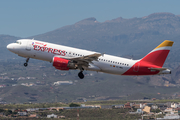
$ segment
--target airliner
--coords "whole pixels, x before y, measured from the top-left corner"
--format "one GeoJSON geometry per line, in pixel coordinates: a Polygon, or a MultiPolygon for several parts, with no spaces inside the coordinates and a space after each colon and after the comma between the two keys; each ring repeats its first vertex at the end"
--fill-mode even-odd
{"type": "Polygon", "coordinates": [[[102,54],[98,52],[84,50],[66,46],[49,43],[32,39],[21,39],[14,42],[16,43],[11,43],[7,45],[7,49],[12,52],[18,55],[18,56],[25,57],[26,61],[23,66],[27,67],[28,66],[28,62],[30,58],[37,59],[50,62],[56,69],[61,70],[72,70],[79,69],[78,77],[83,80],[84,76],[83,71],[85,70],[101,72],[112,74],[121,75],[137,76],[142,75],[154,75],[167,74],[171,74],[171,72],[168,68],[164,68],[163,65],[165,61],[174,42],[169,40],[166,40],[150,52],[144,57],[142,59],[136,60],[119,57],[106,54],[102,54]]]}

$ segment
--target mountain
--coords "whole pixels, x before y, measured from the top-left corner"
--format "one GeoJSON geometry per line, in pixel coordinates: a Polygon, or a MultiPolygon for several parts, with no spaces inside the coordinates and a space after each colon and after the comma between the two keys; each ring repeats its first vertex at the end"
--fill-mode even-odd
{"type": "MultiPolygon", "coordinates": [[[[116,55],[133,55],[135,54],[141,57],[148,53],[164,40],[168,39],[172,40],[176,42],[176,44],[180,44],[179,38],[180,28],[180,16],[169,13],[155,13],[148,16],[140,18],[125,19],[121,17],[111,20],[103,22],[99,22],[94,18],[88,18],[78,22],[72,25],[65,26],[61,28],[39,35],[30,37],[28,38],[33,38],[46,41],[69,46],[85,49],[96,51],[103,53],[111,54],[116,55]],[[114,49],[108,49],[112,47],[114,49]]],[[[178,46],[175,45],[173,50],[177,50],[178,46]]]]}
{"type": "MultiPolygon", "coordinates": [[[[82,20],[72,25],[65,26],[55,30],[39,35],[29,37],[27,38],[40,40],[73,47],[90,50],[113,55],[122,56],[134,59],[139,59],[144,56],[165,40],[171,40],[175,42],[169,55],[164,65],[172,70],[172,75],[150,76],[145,76],[125,77],[99,73],[92,76],[85,77],[85,81],[79,81],[76,85],[70,86],[57,87],[53,90],[48,86],[59,80],[77,80],[77,76],[78,71],[70,72],[66,72],[67,76],[62,76],[59,74],[64,74],[64,71],[59,71],[58,75],[50,63],[30,59],[28,68],[24,68],[23,64],[26,58],[22,58],[10,52],[6,49],[6,45],[16,40],[22,38],[6,35],[0,35],[1,44],[0,45],[1,54],[0,62],[1,64],[0,73],[4,73],[15,78],[31,76],[35,76],[37,79],[30,82],[34,82],[43,81],[47,85],[45,86],[30,88],[15,86],[17,87],[7,87],[0,90],[1,95],[0,96],[6,100],[14,98],[14,95],[22,97],[17,98],[16,101],[25,100],[34,100],[35,97],[37,101],[50,101],[47,100],[49,93],[53,99],[58,95],[59,99],[63,99],[67,98],[71,100],[81,97],[87,96],[85,97],[96,95],[113,97],[120,96],[135,96],[141,92],[144,96],[144,93],[149,94],[157,95],[157,91],[166,96],[166,93],[171,94],[180,89],[175,87],[180,85],[180,56],[179,52],[180,40],[180,15],[175,15],[171,13],[154,13],[147,16],[140,18],[125,19],[121,17],[103,22],[99,22],[93,17],[82,20]],[[47,74],[48,78],[44,78],[44,74],[47,74]],[[42,90],[46,93],[41,94],[42,90]],[[21,92],[20,89],[24,89],[21,92]],[[30,93],[27,96],[26,93],[30,93]],[[33,94],[37,93],[37,95],[33,94]]],[[[0,84],[14,84],[27,83],[30,81],[26,80],[22,81],[0,80],[0,84]]],[[[91,72],[87,72],[88,75],[91,72]]]]}

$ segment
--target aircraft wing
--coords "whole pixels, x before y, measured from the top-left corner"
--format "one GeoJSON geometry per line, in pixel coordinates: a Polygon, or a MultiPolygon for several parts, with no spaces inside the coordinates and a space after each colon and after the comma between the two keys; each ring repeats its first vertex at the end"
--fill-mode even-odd
{"type": "Polygon", "coordinates": [[[93,53],[95,54],[85,55],[87,56],[76,57],[72,57],[60,56],[56,56],[64,59],[66,59],[71,60],[76,62],[78,64],[76,65],[81,65],[82,66],[83,65],[87,67],[89,66],[89,63],[92,63],[93,65],[92,61],[98,61],[98,57],[102,56],[104,54],[97,53],[93,53]]]}

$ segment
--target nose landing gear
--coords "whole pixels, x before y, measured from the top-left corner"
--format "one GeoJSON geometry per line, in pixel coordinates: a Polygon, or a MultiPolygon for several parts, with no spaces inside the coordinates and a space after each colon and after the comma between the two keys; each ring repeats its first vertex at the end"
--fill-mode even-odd
{"type": "Polygon", "coordinates": [[[26,67],[28,66],[28,62],[30,58],[27,58],[25,63],[24,64],[25,68],[26,67]]]}

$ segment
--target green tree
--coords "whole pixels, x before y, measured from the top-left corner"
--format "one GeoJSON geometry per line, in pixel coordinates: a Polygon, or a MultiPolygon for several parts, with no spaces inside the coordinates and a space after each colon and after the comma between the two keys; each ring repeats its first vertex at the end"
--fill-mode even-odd
{"type": "Polygon", "coordinates": [[[68,106],[71,107],[80,107],[80,105],[75,103],[72,103],[68,106]]]}
{"type": "Polygon", "coordinates": [[[0,108],[0,112],[3,112],[5,110],[1,109],[0,108]]]}
{"type": "Polygon", "coordinates": [[[158,113],[162,111],[159,109],[151,109],[151,112],[158,113]]]}
{"type": "Polygon", "coordinates": [[[11,110],[7,110],[3,113],[7,116],[9,115],[13,113],[12,112],[11,110]]]}

